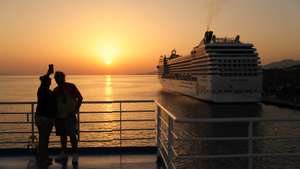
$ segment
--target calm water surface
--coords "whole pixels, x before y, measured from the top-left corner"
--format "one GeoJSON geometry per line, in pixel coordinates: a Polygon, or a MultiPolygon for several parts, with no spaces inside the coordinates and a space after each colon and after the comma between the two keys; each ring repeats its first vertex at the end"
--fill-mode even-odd
{"type": "MultiPolygon", "coordinates": [[[[201,101],[185,96],[173,93],[163,93],[156,75],[118,75],[114,76],[104,75],[102,76],[67,76],[67,80],[77,85],[85,100],[116,100],[139,99],[156,99],[177,116],[180,117],[203,118],[242,117],[296,117],[300,115],[299,111],[270,105],[258,104],[214,104],[201,101]]],[[[248,124],[244,123],[220,123],[218,124],[175,124],[176,134],[181,137],[188,138],[205,136],[218,137],[227,137],[232,136],[243,137],[248,135],[248,124]]],[[[0,76],[0,101],[29,101],[36,100],[36,93],[39,83],[37,76],[0,76]]],[[[196,154],[200,155],[215,154],[222,154],[247,153],[247,141],[201,141],[185,143],[176,140],[175,144],[179,154],[196,154]]],[[[247,160],[242,158],[237,159],[207,160],[175,160],[179,168],[214,168],[212,169],[227,168],[241,169],[247,167],[247,160]]],[[[258,136],[265,136],[288,135],[295,136],[300,135],[300,125],[298,121],[297,123],[289,123],[275,124],[269,123],[255,124],[254,130],[254,134],[258,136]]],[[[255,152],[300,152],[300,139],[292,139],[294,140],[260,141],[254,142],[255,152]]],[[[118,114],[109,113],[100,115],[83,115],[80,120],[107,120],[112,122],[103,124],[83,124],[80,126],[82,130],[113,130],[121,127],[114,121],[119,118],[118,114]]],[[[300,157],[291,158],[283,157],[274,158],[265,158],[261,160],[254,159],[256,168],[288,168],[293,169],[300,168],[300,157]]],[[[80,138],[88,140],[112,140],[119,137],[118,132],[114,132],[87,134],[82,134],[80,138]]],[[[107,105],[91,105],[82,107],[81,111],[110,111],[118,109],[118,105],[105,104],[107,105]]],[[[138,132],[124,132],[121,138],[148,137],[155,137],[155,132],[151,131],[140,131],[138,132]]],[[[147,122],[145,123],[124,123],[122,128],[155,128],[154,122],[147,122]]],[[[155,145],[155,140],[143,140],[139,141],[124,141],[122,145],[136,146],[155,145]]],[[[0,131],[26,131],[29,127],[17,125],[12,126],[0,125],[0,131]]],[[[124,114],[124,119],[145,118],[155,118],[155,114],[129,113],[131,114],[124,114]]],[[[154,109],[154,104],[124,105],[124,110],[143,109],[154,109]]],[[[11,139],[23,141],[28,139],[28,135],[1,135],[0,141],[11,140],[11,139]]],[[[30,107],[18,106],[1,106],[0,111],[30,111],[30,107]]],[[[81,146],[119,146],[119,141],[110,141],[112,142],[94,143],[82,143],[81,146]]],[[[26,117],[22,116],[7,116],[1,115],[0,121],[18,120],[23,121],[26,117]]],[[[58,140],[54,135],[51,140],[58,140]]],[[[51,88],[55,86],[54,80],[51,88]]]]}
{"type": "MultiPolygon", "coordinates": [[[[112,76],[108,75],[92,76],[67,76],[67,81],[75,83],[81,92],[85,100],[118,100],[120,99],[124,100],[131,99],[155,99],[157,96],[160,89],[160,85],[158,81],[157,76],[151,75],[116,75],[112,76]]],[[[39,85],[39,81],[37,76],[0,76],[0,101],[4,101],[29,100],[36,100],[36,92],[39,85]]],[[[53,89],[56,84],[53,79],[51,88],[53,89]]]]}
{"type": "MultiPolygon", "coordinates": [[[[121,100],[143,100],[147,99],[152,100],[156,99],[159,93],[160,85],[158,82],[157,76],[148,76],[134,75],[130,76],[126,75],[120,75],[112,76],[108,75],[92,76],[67,76],[67,81],[76,84],[83,96],[85,101],[121,100]]],[[[36,101],[36,92],[40,83],[37,76],[0,76],[0,101],[36,101]]],[[[96,124],[94,123],[89,123],[81,124],[81,130],[118,130],[120,126],[118,122],[114,122],[114,120],[119,120],[119,113],[107,113],[105,114],[81,114],[81,121],[107,121],[109,122],[96,124]]],[[[114,139],[119,139],[119,131],[111,131],[113,132],[95,133],[81,133],[81,140],[85,140],[89,141],[94,140],[104,140],[104,142],[92,143],[81,143],[81,146],[119,146],[119,141],[114,141],[114,139]]],[[[110,112],[119,110],[119,104],[90,104],[81,106],[81,111],[103,111],[110,112]]],[[[123,132],[122,137],[123,139],[141,137],[146,136],[155,138],[155,131],[131,131],[123,132]]],[[[3,112],[30,112],[30,105],[1,105],[0,110],[3,112]]],[[[123,129],[140,128],[155,128],[155,122],[135,122],[125,122],[121,125],[123,129]]],[[[154,110],[154,104],[150,103],[144,104],[138,103],[140,104],[122,104],[122,110],[154,110]]],[[[155,114],[153,113],[142,114],[137,112],[138,113],[123,113],[122,118],[126,120],[146,118],[149,119],[155,119],[155,114]]],[[[30,125],[0,125],[0,129],[3,131],[30,131],[30,125]]],[[[122,145],[129,145],[133,146],[146,145],[155,145],[154,139],[149,140],[142,140],[138,142],[134,141],[123,141],[122,145]]],[[[24,121],[27,117],[23,115],[1,115],[1,121],[24,121]]],[[[15,139],[19,141],[27,141],[29,136],[20,134],[18,135],[3,135],[0,138],[3,141],[15,139]]],[[[51,87],[52,89],[57,85],[53,79],[51,87]]],[[[57,141],[58,137],[53,137],[50,139],[57,141]]],[[[24,144],[19,144],[19,146],[24,147],[24,144]]],[[[3,147],[11,145],[0,145],[3,147]]]]}

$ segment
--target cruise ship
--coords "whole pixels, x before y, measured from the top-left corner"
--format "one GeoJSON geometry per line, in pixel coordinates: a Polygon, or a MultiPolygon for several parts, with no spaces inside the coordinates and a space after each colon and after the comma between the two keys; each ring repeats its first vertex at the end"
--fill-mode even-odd
{"type": "Polygon", "coordinates": [[[259,56],[253,44],[241,42],[239,34],[233,38],[219,38],[214,35],[213,31],[206,31],[203,39],[200,44],[193,48],[189,55],[184,56],[176,54],[176,49],[172,51],[170,56],[161,56],[159,60],[158,73],[163,89],[167,91],[176,92],[203,100],[219,103],[252,102],[261,102],[262,78],[262,73],[259,56]]]}

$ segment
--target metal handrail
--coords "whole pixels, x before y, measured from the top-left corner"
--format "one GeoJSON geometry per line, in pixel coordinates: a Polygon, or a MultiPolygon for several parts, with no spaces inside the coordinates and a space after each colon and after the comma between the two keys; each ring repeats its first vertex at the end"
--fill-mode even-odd
{"type": "Polygon", "coordinates": [[[245,117],[223,118],[193,118],[177,117],[158,102],[156,101],[155,100],[155,104],[169,116],[176,122],[191,123],[207,122],[212,123],[216,123],[225,122],[223,123],[230,122],[253,122],[272,121],[300,121],[300,117],[279,117],[269,118],[265,117],[261,118],[257,117],[251,117],[243,118],[245,117]]]}
{"type": "Polygon", "coordinates": [[[299,117],[283,117],[265,118],[259,118],[255,117],[243,118],[238,117],[234,118],[229,118],[225,117],[227,118],[205,118],[201,119],[183,118],[177,118],[173,121],[187,123],[199,123],[203,122],[214,123],[218,123],[223,122],[221,123],[236,122],[265,122],[270,121],[274,122],[287,121],[299,121],[300,119],[299,117]]]}
{"type": "Polygon", "coordinates": [[[179,159],[209,159],[232,158],[248,158],[248,169],[253,169],[254,162],[253,159],[255,157],[261,157],[284,156],[300,156],[300,152],[290,153],[291,152],[285,153],[254,153],[253,141],[258,140],[267,140],[298,139],[300,140],[300,136],[255,136],[253,130],[255,123],[270,122],[274,122],[278,123],[285,122],[300,122],[300,117],[286,117],[264,118],[251,117],[247,118],[195,118],[177,117],[163,106],[160,103],[156,102],[157,110],[157,119],[156,123],[157,129],[157,139],[158,155],[162,160],[164,164],[167,169],[175,169],[176,167],[174,160],[178,158],[179,159]],[[185,124],[208,123],[237,123],[242,122],[248,123],[248,135],[244,137],[194,137],[188,138],[177,136],[174,127],[174,123],[185,124]],[[243,140],[248,141],[248,154],[227,154],[205,155],[190,155],[192,154],[184,155],[179,155],[176,151],[174,145],[174,141],[188,142],[197,141],[204,141],[225,141],[243,140]],[[166,118],[162,118],[162,114],[166,114],[166,118]],[[164,145],[164,142],[167,142],[167,145],[164,145]]]}
{"type": "MultiPolygon", "coordinates": [[[[79,131],[78,138],[79,142],[104,142],[119,141],[122,147],[122,140],[152,140],[156,138],[152,137],[146,137],[122,138],[122,132],[133,131],[155,131],[157,128],[123,128],[122,125],[123,122],[153,122],[154,125],[155,118],[146,118],[122,119],[122,114],[135,113],[142,113],[144,114],[155,113],[155,110],[149,109],[140,109],[142,110],[136,109],[122,110],[122,104],[131,103],[137,104],[138,103],[142,103],[153,104],[154,108],[154,100],[112,100],[110,101],[83,101],[82,105],[101,104],[119,104],[119,110],[105,111],[80,111],[78,115],[78,121],[79,131]],[[112,139],[94,140],[82,140],[80,137],[80,133],[106,133],[109,132],[118,132],[120,137],[112,139]],[[92,124],[109,123],[113,122],[121,124],[118,129],[104,130],[106,129],[92,130],[80,130],[80,124],[92,124]],[[79,119],[81,115],[92,114],[109,114],[107,113],[114,114],[119,114],[119,119],[111,120],[87,120],[83,121],[79,119]]],[[[0,131],[0,135],[3,134],[30,134],[30,141],[0,141],[0,144],[28,143],[27,148],[34,148],[33,145],[35,145],[37,137],[36,136],[37,132],[35,129],[35,121],[34,117],[35,113],[35,107],[38,103],[35,101],[15,101],[11,102],[0,102],[0,105],[27,105],[31,107],[31,112],[0,112],[0,115],[26,115],[26,121],[1,121],[0,124],[11,125],[22,124],[26,124],[31,125],[31,131],[0,131]]],[[[58,141],[50,141],[53,143],[58,141]]]]}
{"type": "MultiPolygon", "coordinates": [[[[78,115],[85,114],[106,114],[110,113],[119,114],[119,119],[113,120],[80,121],[80,124],[87,123],[109,123],[113,122],[118,123],[120,128],[108,130],[109,129],[93,130],[82,130],[79,128],[80,133],[102,133],[112,132],[114,131],[119,133],[119,138],[96,140],[82,140],[79,134],[79,141],[85,143],[120,141],[120,146],[122,146],[122,140],[154,140],[155,138],[149,136],[145,137],[127,138],[122,137],[122,132],[129,131],[140,131],[144,130],[151,131],[156,131],[156,141],[158,152],[158,156],[162,157],[164,163],[167,169],[177,168],[173,160],[178,159],[204,159],[227,158],[235,158],[240,157],[248,159],[248,169],[253,169],[253,157],[274,156],[299,156],[300,153],[264,153],[258,154],[253,152],[254,147],[253,145],[253,141],[258,140],[299,139],[300,136],[255,136],[253,130],[254,124],[264,122],[300,122],[300,117],[287,117],[265,118],[249,117],[251,118],[206,118],[198,119],[182,117],[177,117],[166,108],[156,101],[150,100],[114,100],[112,101],[84,101],[83,104],[119,104],[119,109],[111,111],[81,111],[78,115]],[[199,123],[237,123],[242,122],[248,123],[248,135],[244,137],[197,137],[186,139],[177,135],[173,125],[176,123],[192,124],[199,123]],[[202,140],[210,141],[229,140],[244,140],[248,141],[248,154],[233,154],[211,155],[181,155],[177,153],[173,143],[176,141],[186,142],[195,141],[199,141],[202,140]],[[122,110],[122,104],[126,103],[148,103],[156,105],[156,111],[148,109],[140,110],[122,110]],[[122,128],[122,122],[152,122],[156,119],[156,128],[122,128]],[[156,113],[156,118],[154,119],[149,118],[137,119],[124,119],[122,116],[123,113],[138,113],[136,112],[145,113],[156,113]],[[163,118],[162,114],[166,114],[167,119],[163,118]],[[163,144],[167,140],[167,145],[163,144]]],[[[5,124],[31,124],[31,132],[22,132],[24,131],[16,132],[17,131],[12,132],[0,131],[0,134],[31,134],[30,141],[26,142],[18,141],[12,143],[21,143],[25,144],[27,143],[34,144],[36,140],[35,134],[37,133],[34,128],[34,108],[37,103],[33,101],[23,101],[19,102],[0,102],[0,105],[15,105],[26,104],[31,106],[31,112],[12,112],[12,114],[23,114],[27,117],[26,121],[20,122],[13,122],[6,121],[0,123],[5,124]]],[[[8,144],[13,142],[0,142],[0,144],[8,144]]],[[[0,113],[0,115],[7,115],[9,112],[0,113]]]]}
{"type": "MultiPolygon", "coordinates": [[[[110,101],[84,101],[81,103],[85,104],[89,104],[106,103],[153,103],[156,101],[152,100],[112,100],[110,101]]],[[[37,104],[37,101],[7,101],[9,102],[5,101],[7,102],[0,102],[0,106],[2,104],[7,105],[12,104],[16,105],[14,104],[37,104]]]]}

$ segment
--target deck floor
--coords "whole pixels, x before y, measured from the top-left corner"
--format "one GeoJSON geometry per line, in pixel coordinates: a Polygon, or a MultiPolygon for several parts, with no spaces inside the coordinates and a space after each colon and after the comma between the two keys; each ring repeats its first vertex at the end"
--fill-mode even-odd
{"type": "MultiPolygon", "coordinates": [[[[160,168],[156,162],[156,155],[152,154],[142,154],[126,155],[128,154],[120,156],[121,155],[80,155],[79,160],[78,166],[72,166],[72,159],[73,158],[69,157],[68,163],[64,166],[58,163],[52,162],[54,163],[47,168],[50,169],[156,169],[160,168]]],[[[38,168],[36,164],[35,160],[33,156],[11,156],[7,157],[0,157],[0,169],[36,169],[38,168]]]]}

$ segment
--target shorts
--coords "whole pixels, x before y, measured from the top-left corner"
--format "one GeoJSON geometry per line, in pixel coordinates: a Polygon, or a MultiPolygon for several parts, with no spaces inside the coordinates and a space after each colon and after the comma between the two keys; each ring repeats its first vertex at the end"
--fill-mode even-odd
{"type": "Polygon", "coordinates": [[[77,120],[75,116],[73,117],[71,117],[63,119],[56,119],[55,121],[56,135],[59,136],[68,136],[73,135],[73,136],[77,134],[77,120]]]}

